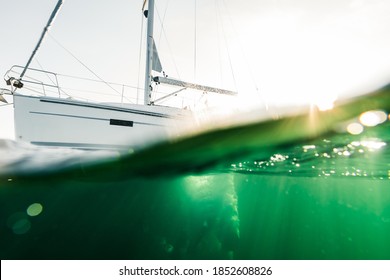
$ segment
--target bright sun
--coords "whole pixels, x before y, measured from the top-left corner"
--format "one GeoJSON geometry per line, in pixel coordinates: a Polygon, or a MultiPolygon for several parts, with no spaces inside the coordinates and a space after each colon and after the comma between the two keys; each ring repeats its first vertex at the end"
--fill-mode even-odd
{"type": "MultiPolygon", "coordinates": [[[[319,14],[317,18],[309,17],[310,11],[303,9],[290,9],[273,11],[263,14],[251,23],[254,27],[241,34],[241,38],[246,50],[251,54],[250,67],[252,75],[242,75],[240,93],[254,92],[253,84],[249,76],[252,76],[258,88],[257,102],[262,103],[293,106],[304,104],[314,104],[321,110],[330,110],[337,99],[368,92],[388,82],[388,74],[390,70],[390,59],[384,46],[390,46],[390,37],[383,36],[383,28],[379,19],[383,18],[384,12],[379,5],[367,5],[357,8],[353,6],[335,12],[330,16],[325,11],[319,14]]],[[[240,66],[244,69],[244,61],[240,66]]]]}

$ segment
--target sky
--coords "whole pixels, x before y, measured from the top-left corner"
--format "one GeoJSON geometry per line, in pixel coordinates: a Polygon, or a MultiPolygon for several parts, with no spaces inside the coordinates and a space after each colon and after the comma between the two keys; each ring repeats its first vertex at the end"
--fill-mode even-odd
{"type": "MultiPolygon", "coordinates": [[[[390,1],[385,0],[156,0],[156,10],[155,39],[164,70],[171,77],[176,77],[184,80],[239,91],[239,101],[234,103],[241,106],[262,109],[283,106],[293,106],[307,102],[320,103],[367,92],[390,82],[390,16],[390,1]]],[[[142,0],[114,0],[110,1],[82,0],[66,0],[50,31],[31,66],[69,75],[96,78],[60,46],[57,41],[97,74],[101,78],[107,81],[143,87],[143,76],[144,54],[140,52],[140,46],[144,47],[141,12],[142,0]]],[[[0,71],[2,75],[14,64],[25,65],[57,1],[53,0],[0,0],[0,71]]],[[[0,138],[13,138],[13,107],[0,105],[0,138]]],[[[5,82],[0,82],[0,88],[6,88],[5,82]]],[[[111,91],[106,86],[98,91],[111,91]]],[[[5,97],[11,103],[13,98],[5,97]]],[[[81,87],[77,82],[73,87],[81,87]]],[[[79,92],[79,97],[87,93],[79,92]]]]}

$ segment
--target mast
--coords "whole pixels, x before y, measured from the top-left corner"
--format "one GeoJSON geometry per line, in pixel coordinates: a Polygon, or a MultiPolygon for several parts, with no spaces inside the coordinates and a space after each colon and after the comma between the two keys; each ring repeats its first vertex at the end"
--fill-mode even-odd
{"type": "Polygon", "coordinates": [[[148,9],[146,14],[145,12],[145,14],[147,18],[147,46],[146,57],[145,78],[144,101],[144,105],[150,105],[151,94],[152,86],[152,78],[151,71],[152,73],[153,55],[153,35],[154,13],[154,0],[148,0],[148,9]]]}

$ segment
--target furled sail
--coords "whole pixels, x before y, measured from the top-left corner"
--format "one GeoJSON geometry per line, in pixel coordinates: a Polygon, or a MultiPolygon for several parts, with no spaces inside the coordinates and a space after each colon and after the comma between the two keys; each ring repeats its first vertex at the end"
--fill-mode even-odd
{"type": "Polygon", "coordinates": [[[159,58],[156,46],[154,39],[153,40],[153,53],[152,70],[162,73],[162,67],[161,62],[159,58]]]}

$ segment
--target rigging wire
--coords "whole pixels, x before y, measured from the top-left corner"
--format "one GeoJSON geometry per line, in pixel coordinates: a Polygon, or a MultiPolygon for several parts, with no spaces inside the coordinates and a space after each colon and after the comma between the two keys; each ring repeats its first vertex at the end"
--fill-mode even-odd
{"type": "Polygon", "coordinates": [[[233,23],[232,17],[229,9],[227,4],[226,4],[225,0],[222,0],[223,5],[224,5],[231,25],[235,34],[238,39],[238,41],[237,39],[241,52],[241,53],[248,68],[252,81],[252,82],[254,85],[256,92],[259,93],[259,88],[254,77],[254,75],[252,69],[249,65],[247,57],[245,54],[242,42],[239,39],[238,33],[236,29],[235,30],[235,26],[233,23]]]}
{"type": "MultiPolygon", "coordinates": [[[[138,104],[139,97],[139,93],[140,85],[139,87],[140,79],[141,68],[142,50],[143,41],[144,25],[144,21],[143,17],[144,17],[143,13],[141,13],[141,25],[140,40],[139,57],[138,66],[138,70],[137,87],[137,93],[136,97],[137,103],[138,104]]],[[[146,4],[146,0],[145,0],[144,5],[146,4]]]]}
{"type": "Polygon", "coordinates": [[[220,16],[218,12],[217,7],[218,3],[216,2],[219,0],[215,0],[214,2],[215,6],[215,16],[217,27],[217,32],[216,36],[217,40],[218,59],[219,64],[220,82],[222,86],[223,84],[222,65],[222,61],[221,46],[220,37],[218,33],[219,28],[220,24],[220,16]]]}
{"type": "Polygon", "coordinates": [[[197,0],[194,0],[194,35],[194,81],[196,81],[196,75],[197,57],[197,0]]]}
{"type": "Polygon", "coordinates": [[[173,54],[172,49],[169,42],[168,38],[166,34],[164,26],[162,24],[162,20],[159,13],[158,9],[156,7],[155,11],[157,14],[159,20],[161,24],[161,29],[167,44],[170,55],[172,59],[172,62],[173,64],[178,78],[181,80],[180,71],[179,73],[178,68],[175,60],[173,54]]]}
{"type": "MultiPolygon", "coordinates": [[[[89,101],[91,100],[85,97],[86,96],[81,96],[73,93],[74,92],[78,92],[96,94],[103,96],[119,97],[115,94],[112,94],[98,91],[88,90],[83,89],[71,88],[66,87],[65,89],[68,90],[72,91],[72,93],[73,94],[68,97],[82,100],[89,101]]],[[[33,86],[26,86],[25,84],[24,89],[31,91],[40,95],[42,95],[42,91],[41,87],[33,86]]],[[[58,94],[58,91],[55,90],[45,89],[45,93],[58,94]]],[[[132,103],[131,99],[135,99],[125,96],[122,97],[132,103]]],[[[126,87],[126,84],[122,86],[126,87]]]]}
{"type": "MultiPolygon", "coordinates": [[[[227,42],[226,34],[223,23],[222,25],[221,23],[223,37],[227,51],[228,59],[232,76],[234,84],[236,90],[237,92],[237,85],[233,69],[233,67],[230,52],[227,42]]],[[[217,7],[217,8],[219,12],[218,5],[217,7]]]]}
{"type": "MultiPolygon", "coordinates": [[[[76,97],[82,99],[87,100],[89,99],[79,97],[69,93],[64,90],[78,91],[81,92],[95,93],[100,95],[113,96],[118,96],[117,94],[113,94],[96,91],[81,89],[62,87],[59,89],[68,96],[72,98],[76,97]]],[[[29,75],[25,75],[24,81],[27,83],[41,84],[44,86],[48,86],[57,87],[56,84],[48,74],[46,74],[53,85],[42,83],[42,81],[33,77],[29,75]]],[[[71,75],[63,74],[56,73],[55,75],[58,77],[68,78],[75,79],[92,82],[101,83],[103,82],[100,80],[89,78],[71,75]]],[[[144,89],[133,86],[125,84],[110,82],[106,82],[109,84],[115,86],[119,86],[132,89],[142,90],[144,89]]],[[[28,87],[24,84],[24,88],[39,94],[42,94],[42,90],[34,90],[33,87],[28,87]]],[[[48,90],[50,89],[45,89],[45,91],[58,94],[58,91],[48,90]]],[[[124,95],[124,98],[132,103],[131,99],[136,99],[134,98],[130,98],[124,95]]],[[[38,64],[42,68],[43,68],[41,64],[37,60],[37,58],[33,58],[38,64]]],[[[18,74],[19,72],[11,70],[8,72],[18,74]]]]}
{"type": "MultiPolygon", "coordinates": [[[[63,74],[57,74],[57,76],[61,76],[64,77],[77,79],[89,81],[94,82],[103,82],[100,80],[98,80],[90,78],[76,76],[63,74]]],[[[126,84],[110,82],[107,82],[108,84],[118,86],[124,86],[129,88],[138,89],[142,90],[144,88],[140,88],[135,86],[131,86],[126,84]]]]}
{"type": "MultiPolygon", "coordinates": [[[[74,79],[83,80],[91,82],[95,82],[100,83],[103,82],[100,80],[89,78],[71,75],[63,74],[55,74],[59,77],[69,78],[74,79]]],[[[61,90],[65,89],[67,90],[85,92],[91,93],[95,93],[100,95],[113,96],[117,96],[117,94],[113,94],[102,92],[89,90],[72,88],[62,87],[61,90]]],[[[110,82],[105,82],[107,83],[114,86],[119,86],[132,89],[143,90],[143,88],[138,88],[138,87],[125,84],[110,82]]],[[[41,94],[43,92],[38,90],[33,90],[33,87],[27,87],[25,84],[24,88],[41,94]]],[[[25,77],[35,81],[38,83],[42,81],[29,76],[25,75],[25,77]]],[[[46,89],[46,91],[54,93],[58,93],[57,91],[49,90],[46,89]]],[[[130,101],[130,99],[134,99],[135,98],[130,98],[126,96],[124,96],[124,98],[130,101]]],[[[157,93],[163,94],[165,92],[155,91],[157,93]]],[[[75,97],[74,93],[68,97],[75,97]]],[[[19,72],[13,71],[11,71],[17,73],[19,72]]],[[[86,100],[88,100],[84,98],[80,98],[86,100]]],[[[25,80],[27,82],[31,82],[26,80],[25,80]]]]}
{"type": "MultiPolygon", "coordinates": [[[[42,90],[38,90],[35,88],[31,86],[30,87],[28,86],[24,86],[24,89],[27,90],[31,91],[40,95],[42,95],[42,90]]],[[[46,95],[44,92],[43,95],[46,95]]],[[[50,91],[53,92],[55,91],[50,91]]]]}
{"type": "Polygon", "coordinates": [[[161,30],[159,36],[158,42],[162,41],[161,40],[162,35],[163,31],[163,27],[165,20],[169,4],[170,0],[168,0],[166,3],[166,4],[163,16],[161,22],[161,30]]]}
{"type": "MultiPolygon", "coordinates": [[[[70,95],[61,88],[60,87],[58,83],[58,80],[57,82],[53,81],[51,77],[50,77],[48,73],[45,72],[45,73],[47,77],[52,83],[53,85],[57,87],[59,91],[65,94],[66,96],[71,97],[71,95],[70,95]]],[[[44,70],[44,69],[36,57],[34,59],[38,65],[41,69],[43,72],[44,70]]]]}
{"type": "Polygon", "coordinates": [[[114,88],[108,83],[104,80],[91,69],[84,63],[78,58],[69,50],[64,46],[49,33],[51,32],[48,32],[48,34],[53,40],[55,42],[63,49],[69,54],[78,62],[84,67],[91,73],[110,88],[118,94],[121,95],[121,93],[114,88]]]}

